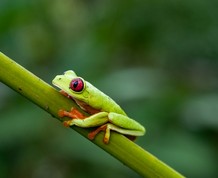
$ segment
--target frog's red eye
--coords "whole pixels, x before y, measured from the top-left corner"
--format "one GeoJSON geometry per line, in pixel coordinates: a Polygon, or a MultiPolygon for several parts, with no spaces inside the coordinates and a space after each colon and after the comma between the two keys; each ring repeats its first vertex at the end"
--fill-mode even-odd
{"type": "Polygon", "coordinates": [[[80,78],[77,78],[73,79],[70,83],[70,87],[69,85],[70,89],[71,89],[76,92],[81,92],[82,91],[84,87],[84,83],[82,79],[80,78]]]}

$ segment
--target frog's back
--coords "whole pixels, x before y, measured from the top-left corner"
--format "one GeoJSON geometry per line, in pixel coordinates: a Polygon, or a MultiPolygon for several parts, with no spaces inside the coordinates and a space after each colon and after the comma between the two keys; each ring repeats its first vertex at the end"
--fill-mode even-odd
{"type": "Polygon", "coordinates": [[[100,111],[113,112],[124,115],[126,115],[126,114],[118,104],[112,99],[107,95],[99,90],[95,87],[89,83],[87,81],[87,89],[89,92],[89,100],[88,98],[89,105],[96,109],[99,109],[100,111]],[[91,91],[88,90],[90,89],[91,91]]]}
{"type": "Polygon", "coordinates": [[[126,114],[123,110],[115,101],[105,94],[103,93],[107,99],[106,98],[105,102],[102,107],[102,110],[109,112],[114,112],[119,114],[126,115],[126,114]]]}

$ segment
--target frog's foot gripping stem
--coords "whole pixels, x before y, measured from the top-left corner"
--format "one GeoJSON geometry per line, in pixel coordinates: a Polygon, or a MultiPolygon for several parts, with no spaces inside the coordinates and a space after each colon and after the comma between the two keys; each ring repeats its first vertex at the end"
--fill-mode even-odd
{"type": "Polygon", "coordinates": [[[95,130],[91,132],[88,134],[88,138],[91,140],[93,140],[97,134],[101,131],[105,131],[105,135],[103,141],[105,144],[108,144],[110,136],[110,130],[108,134],[106,134],[107,126],[109,124],[105,124],[99,127],[95,130]]]}
{"type": "Polygon", "coordinates": [[[59,117],[68,117],[72,119],[67,121],[65,121],[63,122],[64,126],[69,127],[70,125],[71,120],[73,119],[84,119],[87,117],[84,115],[75,108],[71,108],[71,111],[69,112],[62,109],[60,109],[58,113],[59,117]]]}
{"type": "Polygon", "coordinates": [[[121,132],[124,131],[124,132],[127,130],[118,127],[110,123],[107,123],[99,127],[95,130],[89,133],[88,138],[91,140],[93,140],[97,134],[101,131],[105,131],[105,136],[104,134],[103,142],[106,144],[108,144],[110,139],[110,132],[111,130],[119,132],[123,133],[121,132]]]}

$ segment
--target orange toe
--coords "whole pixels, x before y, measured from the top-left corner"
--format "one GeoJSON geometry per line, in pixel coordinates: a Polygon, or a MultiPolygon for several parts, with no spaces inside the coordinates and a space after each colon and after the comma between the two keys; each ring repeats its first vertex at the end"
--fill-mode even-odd
{"type": "Polygon", "coordinates": [[[70,127],[70,125],[68,121],[64,121],[63,124],[65,127],[70,127]]]}
{"type": "Polygon", "coordinates": [[[58,111],[58,116],[60,117],[64,117],[65,115],[65,113],[64,115],[65,111],[61,109],[58,111]]]}

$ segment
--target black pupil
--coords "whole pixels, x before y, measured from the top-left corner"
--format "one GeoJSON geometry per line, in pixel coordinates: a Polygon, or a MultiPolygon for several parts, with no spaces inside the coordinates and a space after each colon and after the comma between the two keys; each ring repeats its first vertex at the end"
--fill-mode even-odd
{"type": "Polygon", "coordinates": [[[75,89],[78,85],[78,80],[74,82],[73,86],[75,89]]]}

